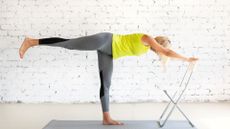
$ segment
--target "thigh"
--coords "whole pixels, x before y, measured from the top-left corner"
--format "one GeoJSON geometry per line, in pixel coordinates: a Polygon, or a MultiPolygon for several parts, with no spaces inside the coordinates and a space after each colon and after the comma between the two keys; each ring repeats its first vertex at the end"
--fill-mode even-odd
{"type": "Polygon", "coordinates": [[[105,33],[101,32],[103,33],[92,34],[94,35],[85,36],[73,39],[71,39],[71,43],[69,45],[73,48],[81,50],[98,50],[107,44],[108,44],[111,39],[111,34],[109,33],[103,32],[105,33]]]}

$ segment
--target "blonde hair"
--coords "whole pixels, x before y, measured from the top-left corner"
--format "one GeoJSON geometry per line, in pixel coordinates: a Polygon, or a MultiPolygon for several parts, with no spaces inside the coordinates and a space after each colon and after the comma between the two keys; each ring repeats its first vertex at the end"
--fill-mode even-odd
{"type": "MultiPolygon", "coordinates": [[[[158,36],[154,38],[157,42],[158,43],[161,45],[166,48],[170,48],[171,46],[171,42],[168,37],[164,36],[158,36]]],[[[168,63],[169,57],[157,52],[154,50],[155,52],[159,57],[163,67],[164,71],[166,71],[166,64],[168,63]]]]}

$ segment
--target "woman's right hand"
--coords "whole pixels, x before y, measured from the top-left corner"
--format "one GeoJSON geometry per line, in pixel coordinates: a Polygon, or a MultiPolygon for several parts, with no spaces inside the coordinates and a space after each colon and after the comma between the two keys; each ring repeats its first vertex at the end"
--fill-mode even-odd
{"type": "Polygon", "coordinates": [[[194,62],[198,60],[198,58],[192,57],[191,57],[186,60],[189,62],[194,62]]]}

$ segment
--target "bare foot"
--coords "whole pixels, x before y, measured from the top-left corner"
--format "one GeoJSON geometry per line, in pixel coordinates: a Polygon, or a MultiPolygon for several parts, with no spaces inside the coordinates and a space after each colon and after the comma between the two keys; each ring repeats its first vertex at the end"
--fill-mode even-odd
{"type": "Polygon", "coordinates": [[[103,125],[124,125],[124,123],[110,119],[104,119],[103,121],[103,125]]]}
{"type": "Polygon", "coordinates": [[[29,40],[29,39],[30,38],[26,37],[23,42],[19,50],[19,54],[21,59],[22,59],[24,55],[27,50],[27,49],[31,47],[29,40]]]}

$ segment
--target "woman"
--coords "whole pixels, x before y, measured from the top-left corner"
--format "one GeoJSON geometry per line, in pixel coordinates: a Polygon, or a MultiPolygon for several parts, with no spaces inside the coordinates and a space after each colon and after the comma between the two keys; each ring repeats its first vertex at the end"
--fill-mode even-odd
{"type": "Polygon", "coordinates": [[[98,55],[99,73],[101,85],[100,90],[100,98],[103,114],[103,124],[108,125],[122,125],[123,123],[112,119],[109,113],[109,91],[113,69],[113,59],[117,59],[121,57],[130,56],[137,56],[146,53],[150,49],[161,57],[165,56],[166,57],[176,58],[185,61],[192,62],[197,60],[197,58],[187,58],[183,56],[178,54],[169,48],[170,42],[168,38],[163,36],[159,36],[154,38],[146,34],[140,33],[136,33],[123,35],[106,32],[102,32],[95,34],[71,39],[67,39],[56,37],[38,39],[26,38],[25,39],[20,48],[19,51],[20,58],[22,59],[24,55],[28,48],[38,45],[42,45],[60,47],[73,50],[96,50],[98,55]]]}

